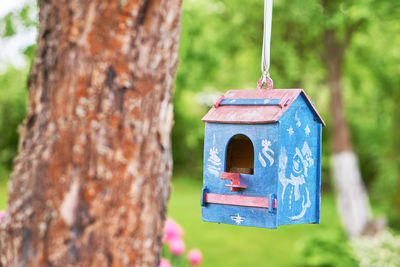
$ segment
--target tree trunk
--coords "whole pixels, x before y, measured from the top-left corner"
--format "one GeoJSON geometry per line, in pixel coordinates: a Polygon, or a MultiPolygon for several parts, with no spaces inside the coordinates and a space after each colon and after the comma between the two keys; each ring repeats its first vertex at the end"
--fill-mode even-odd
{"type": "Polygon", "coordinates": [[[328,31],[325,35],[325,59],[327,66],[329,86],[331,91],[331,106],[333,134],[332,147],[333,152],[332,159],[333,172],[337,194],[338,208],[342,223],[347,233],[351,237],[356,237],[362,234],[371,217],[368,197],[366,189],[361,177],[357,157],[352,148],[350,137],[344,114],[341,92],[341,70],[344,53],[347,43],[338,44],[334,31],[328,31]]]}
{"type": "Polygon", "coordinates": [[[6,217],[0,232],[0,262],[6,266],[157,266],[160,258],[162,232],[169,190],[169,181],[171,170],[170,132],[173,120],[171,98],[174,76],[177,64],[180,29],[181,0],[166,0],[50,1],[40,0],[38,44],[32,72],[29,82],[29,101],[27,118],[20,130],[21,137],[19,151],[10,180],[9,204],[6,217]]]}

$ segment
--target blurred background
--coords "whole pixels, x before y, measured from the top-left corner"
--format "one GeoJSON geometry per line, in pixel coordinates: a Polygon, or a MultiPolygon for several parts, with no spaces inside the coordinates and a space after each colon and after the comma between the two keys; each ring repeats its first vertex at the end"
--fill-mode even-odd
{"type": "MultiPolygon", "coordinates": [[[[322,181],[322,206],[321,225],[284,226],[277,230],[259,229],[201,222],[200,194],[202,186],[202,169],[204,124],[200,121],[218,96],[230,89],[255,89],[260,73],[264,0],[184,0],[183,5],[180,59],[176,77],[174,95],[175,123],[172,136],[174,167],[171,197],[167,214],[183,226],[187,245],[202,250],[206,266],[400,266],[400,125],[400,2],[389,0],[374,1],[370,0],[274,0],[270,74],[274,82],[274,88],[304,88],[313,100],[327,125],[323,130],[322,181]],[[348,238],[341,224],[336,205],[336,197],[331,164],[333,131],[330,104],[329,66],[336,58],[330,58],[325,36],[334,31],[338,40],[347,44],[342,48],[343,57],[339,63],[343,110],[350,134],[353,150],[358,157],[361,174],[367,189],[373,216],[386,218],[389,230],[373,237],[362,237],[355,240],[348,238]],[[351,31],[351,39],[346,35],[351,31]]],[[[37,2],[30,0],[0,0],[0,210],[5,209],[7,201],[7,181],[18,146],[18,125],[24,120],[27,98],[27,80],[34,54],[37,29],[37,2]]]]}

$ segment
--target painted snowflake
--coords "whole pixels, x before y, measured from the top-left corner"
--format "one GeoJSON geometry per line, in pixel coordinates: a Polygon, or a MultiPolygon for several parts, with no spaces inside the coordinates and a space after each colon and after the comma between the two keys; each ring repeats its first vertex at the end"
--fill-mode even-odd
{"type": "Polygon", "coordinates": [[[307,125],[304,130],[307,137],[308,135],[309,137],[309,135],[311,131],[308,125],[307,125]]]}
{"type": "Polygon", "coordinates": [[[244,217],[241,217],[238,213],[237,215],[231,216],[231,218],[236,224],[240,224],[244,221],[244,217]]]}
{"type": "Polygon", "coordinates": [[[289,134],[289,136],[293,135],[294,133],[294,131],[292,127],[290,126],[287,130],[289,134]]]}

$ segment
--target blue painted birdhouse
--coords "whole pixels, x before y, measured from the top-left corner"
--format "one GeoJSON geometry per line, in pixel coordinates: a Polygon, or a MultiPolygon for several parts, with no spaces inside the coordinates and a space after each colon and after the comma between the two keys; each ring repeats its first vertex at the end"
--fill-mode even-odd
{"type": "Polygon", "coordinates": [[[307,223],[319,223],[320,219],[321,140],[324,123],[311,100],[302,89],[280,89],[262,90],[231,90],[222,95],[202,120],[205,125],[203,187],[201,200],[203,221],[268,228],[276,228],[280,225],[307,223]]]}

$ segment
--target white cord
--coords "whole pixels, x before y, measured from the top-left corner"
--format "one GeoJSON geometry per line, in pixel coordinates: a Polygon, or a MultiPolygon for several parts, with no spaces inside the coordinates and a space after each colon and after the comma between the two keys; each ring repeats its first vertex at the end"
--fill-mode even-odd
{"type": "Polygon", "coordinates": [[[265,83],[267,79],[268,76],[269,78],[270,56],[270,50],[271,36],[272,14],[273,0],[265,0],[264,9],[264,22],[263,43],[262,54],[261,65],[262,79],[263,83],[265,83]]]}

